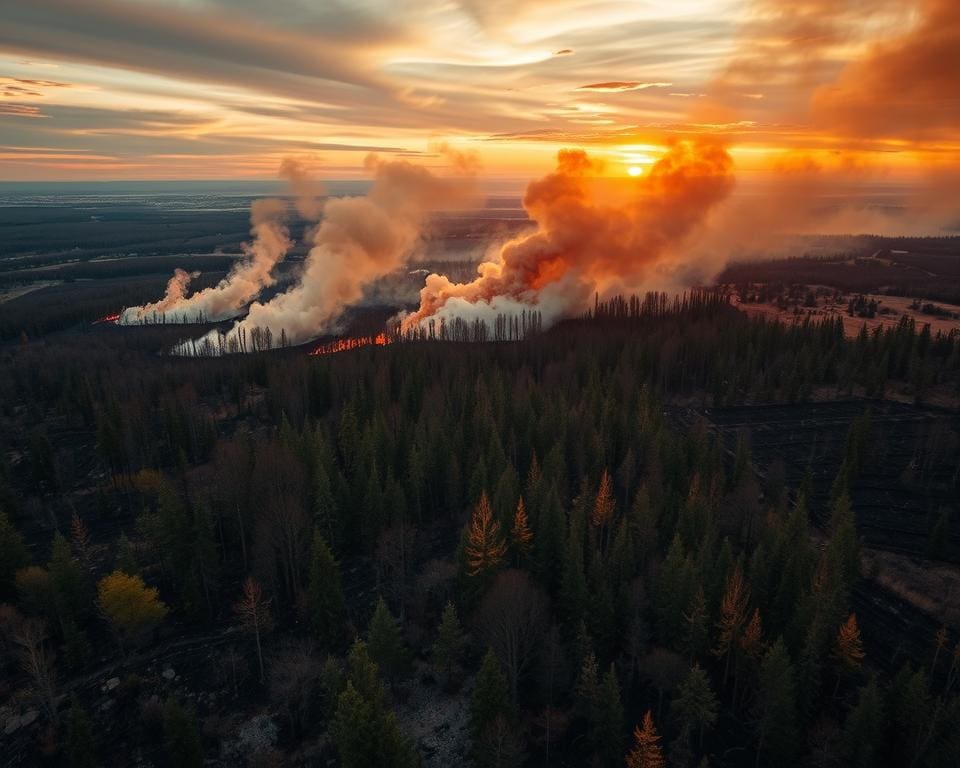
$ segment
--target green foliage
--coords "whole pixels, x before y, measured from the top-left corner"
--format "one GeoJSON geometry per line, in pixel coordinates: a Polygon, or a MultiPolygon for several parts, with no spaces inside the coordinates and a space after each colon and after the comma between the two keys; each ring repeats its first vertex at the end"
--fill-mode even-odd
{"type": "Polygon", "coordinates": [[[178,768],[203,768],[204,757],[199,728],[193,712],[183,707],[175,699],[169,698],[163,708],[163,726],[164,748],[169,765],[178,768]]]}
{"type": "Polygon", "coordinates": [[[22,537],[4,510],[0,508],[0,598],[9,597],[14,593],[14,578],[17,570],[26,566],[29,562],[29,557],[22,537]]]}
{"type": "Polygon", "coordinates": [[[705,672],[700,666],[695,664],[690,670],[680,687],[674,700],[672,708],[681,728],[681,733],[691,740],[695,739],[698,747],[702,748],[704,734],[716,724],[719,712],[719,704],[705,672]]]}
{"type": "Polygon", "coordinates": [[[351,648],[348,661],[348,681],[338,696],[332,729],[335,744],[344,768],[363,768],[374,765],[396,768],[415,768],[420,765],[420,758],[410,739],[401,733],[393,713],[389,708],[376,665],[370,658],[363,642],[357,639],[351,648]]]}
{"type": "Polygon", "coordinates": [[[433,647],[434,661],[441,674],[449,676],[457,670],[462,660],[466,639],[459,620],[455,606],[452,602],[448,601],[443,611],[440,623],[437,630],[437,639],[433,647]]]}
{"type": "Polygon", "coordinates": [[[402,638],[398,621],[392,616],[382,596],[377,604],[368,628],[367,641],[370,655],[391,682],[409,674],[410,658],[402,638]]]}
{"type": "Polygon", "coordinates": [[[309,570],[306,605],[311,627],[318,640],[326,647],[333,647],[339,642],[343,634],[343,626],[345,615],[340,570],[331,550],[318,529],[314,533],[309,570]]]}
{"type": "Polygon", "coordinates": [[[71,705],[67,715],[66,754],[71,768],[95,768],[98,764],[92,722],[74,695],[71,700],[71,705]]]}
{"type": "Polygon", "coordinates": [[[788,653],[782,639],[778,639],[768,650],[761,663],[756,719],[757,751],[768,764],[782,766],[792,765],[796,762],[798,733],[795,673],[788,653]]]}
{"type": "Polygon", "coordinates": [[[505,675],[493,651],[488,649],[476,678],[473,695],[471,701],[469,726],[471,741],[475,753],[479,754],[483,736],[488,728],[492,726],[498,717],[509,719],[512,714],[508,683],[505,675]]]}

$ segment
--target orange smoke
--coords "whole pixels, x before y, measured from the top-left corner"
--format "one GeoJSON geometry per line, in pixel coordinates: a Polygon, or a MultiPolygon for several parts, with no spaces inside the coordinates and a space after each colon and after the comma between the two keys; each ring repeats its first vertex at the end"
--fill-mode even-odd
{"type": "Polygon", "coordinates": [[[470,283],[453,283],[443,275],[431,274],[421,292],[419,310],[403,319],[403,330],[417,327],[428,318],[446,312],[463,318],[478,312],[519,310],[519,305],[541,309],[546,323],[582,308],[594,291],[638,289],[656,273],[662,278],[683,266],[679,247],[695,233],[713,208],[728,195],[733,186],[732,161],[725,149],[714,141],[675,141],[647,175],[631,182],[627,191],[613,197],[603,194],[595,179],[600,167],[581,150],[560,150],[556,171],[529,185],[522,204],[537,227],[536,232],[508,241],[494,258],[479,265],[477,278],[470,283]]]}
{"type": "Polygon", "coordinates": [[[874,44],[865,56],[847,66],[833,84],[817,89],[812,102],[812,113],[815,122],[845,135],[860,137],[912,139],[947,139],[955,141],[960,137],[960,4],[955,0],[923,0],[919,5],[919,20],[905,32],[874,44]]]}

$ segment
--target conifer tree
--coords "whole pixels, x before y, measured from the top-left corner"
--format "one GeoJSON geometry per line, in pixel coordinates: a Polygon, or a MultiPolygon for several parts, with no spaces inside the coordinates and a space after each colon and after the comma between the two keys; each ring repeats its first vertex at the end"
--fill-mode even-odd
{"type": "Polygon", "coordinates": [[[335,744],[344,768],[364,768],[375,765],[387,768],[416,768],[421,762],[412,741],[401,733],[394,714],[389,708],[377,666],[368,655],[365,643],[358,639],[353,644],[348,655],[348,681],[338,696],[332,729],[335,744]]]}
{"type": "Polygon", "coordinates": [[[655,727],[652,716],[652,712],[648,710],[645,714],[641,724],[636,726],[633,733],[634,745],[625,758],[626,768],[665,768],[666,764],[660,744],[660,737],[655,727]]]}
{"type": "Polygon", "coordinates": [[[511,530],[511,540],[516,556],[519,565],[524,558],[528,555],[533,545],[533,535],[529,527],[529,523],[523,499],[522,496],[518,502],[514,515],[511,530]]]}
{"type": "Polygon", "coordinates": [[[465,551],[467,563],[467,571],[470,576],[477,576],[495,569],[502,561],[506,551],[506,546],[501,534],[500,523],[493,518],[493,514],[487,494],[483,492],[477,505],[474,510],[468,531],[468,535],[465,551]]]}
{"type": "Polygon", "coordinates": [[[314,634],[325,647],[334,647],[342,635],[345,615],[340,570],[331,550],[318,529],[314,533],[309,571],[309,580],[306,598],[308,615],[314,634]]]}
{"type": "Polygon", "coordinates": [[[724,685],[726,685],[730,670],[732,658],[736,650],[746,617],[746,611],[749,598],[749,591],[744,581],[741,568],[738,564],[728,577],[720,608],[720,617],[718,623],[718,642],[714,652],[717,657],[725,658],[724,677],[724,685]]]}
{"type": "Polygon", "coordinates": [[[0,508],[0,598],[13,596],[14,591],[15,575],[18,570],[27,566],[29,562],[28,554],[22,538],[4,510],[0,508]]]}
{"type": "Polygon", "coordinates": [[[567,551],[563,562],[559,597],[562,612],[566,622],[577,625],[586,615],[588,596],[587,584],[583,560],[583,547],[576,528],[572,526],[567,541],[567,551]]]}
{"type": "Polygon", "coordinates": [[[592,724],[592,732],[595,751],[601,755],[603,764],[611,767],[619,764],[623,751],[623,727],[624,713],[621,697],[620,683],[617,678],[614,665],[611,663],[602,681],[600,692],[597,721],[592,724]]]}
{"type": "Polygon", "coordinates": [[[51,591],[56,617],[60,624],[61,634],[64,634],[65,624],[78,617],[89,598],[83,570],[73,556],[68,542],[58,531],[54,536],[50,561],[48,565],[51,591]]]}
{"type": "Polygon", "coordinates": [[[199,729],[194,714],[190,711],[185,709],[173,698],[167,700],[163,710],[163,729],[165,750],[172,765],[184,768],[203,768],[204,758],[199,729]]]}
{"type": "Polygon", "coordinates": [[[615,500],[613,494],[612,480],[608,471],[604,470],[602,474],[599,487],[591,511],[591,523],[598,531],[601,549],[605,549],[605,542],[606,534],[615,512],[615,500]]]}
{"type": "Polygon", "coordinates": [[[860,565],[860,553],[854,515],[852,510],[849,496],[843,492],[831,508],[831,537],[827,547],[826,554],[832,586],[849,588],[859,575],[860,565]]]}
{"type": "Polygon", "coordinates": [[[704,732],[713,727],[718,717],[718,703],[705,672],[699,665],[695,664],[690,670],[680,687],[672,708],[678,719],[682,730],[692,739],[695,734],[698,748],[702,749],[704,732]]]}
{"type": "Polygon", "coordinates": [[[367,645],[371,657],[379,666],[388,679],[393,682],[406,675],[409,667],[409,655],[403,641],[398,623],[381,596],[369,623],[367,637],[367,645]]]}
{"type": "Polygon", "coordinates": [[[839,629],[834,643],[833,656],[842,669],[851,672],[859,670],[862,665],[864,654],[861,636],[855,613],[851,613],[839,629]]]}
{"type": "Polygon", "coordinates": [[[68,712],[67,721],[66,751],[71,768],[95,768],[98,764],[95,752],[95,744],[92,725],[89,717],[74,694],[71,699],[71,706],[68,712]]]}
{"type": "Polygon", "coordinates": [[[450,677],[460,666],[466,639],[460,623],[455,605],[449,600],[443,611],[436,641],[433,647],[434,658],[438,669],[443,675],[450,677]]]}
{"type": "Polygon", "coordinates": [[[510,718],[512,714],[508,683],[500,664],[492,650],[488,649],[476,678],[470,711],[470,736],[475,752],[479,752],[479,746],[485,731],[491,726],[498,717],[510,718]]]}
{"type": "Polygon", "coordinates": [[[707,608],[705,595],[702,587],[698,587],[691,602],[689,611],[683,614],[686,625],[683,641],[684,649],[692,660],[703,654],[709,646],[709,633],[707,608]]]}
{"type": "Polygon", "coordinates": [[[880,758],[883,748],[883,736],[885,728],[882,693],[874,678],[861,688],[857,704],[847,716],[842,737],[844,756],[851,768],[872,768],[881,763],[880,758]]]}
{"type": "Polygon", "coordinates": [[[782,766],[792,765],[796,757],[797,727],[796,686],[793,666],[782,639],[778,639],[765,655],[761,665],[756,724],[757,738],[757,766],[768,764],[782,766]]]}

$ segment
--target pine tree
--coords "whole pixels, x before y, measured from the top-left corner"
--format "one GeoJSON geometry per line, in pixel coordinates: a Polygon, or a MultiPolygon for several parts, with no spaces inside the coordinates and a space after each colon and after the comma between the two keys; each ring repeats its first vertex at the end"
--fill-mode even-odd
{"type": "Polygon", "coordinates": [[[682,731],[687,733],[690,738],[696,735],[698,748],[702,749],[704,732],[713,727],[718,717],[718,701],[710,685],[707,675],[696,663],[690,670],[680,687],[672,708],[680,723],[682,731]]]}
{"type": "Polygon", "coordinates": [[[533,535],[530,529],[523,498],[521,497],[518,502],[514,515],[511,530],[511,542],[514,548],[518,564],[527,556],[533,545],[533,535]]]}
{"type": "Polygon", "coordinates": [[[334,647],[342,637],[345,614],[340,570],[331,550],[319,530],[315,530],[313,540],[307,594],[307,609],[313,633],[325,647],[334,647]]]}
{"type": "Polygon", "coordinates": [[[765,655],[761,665],[756,724],[758,742],[756,766],[767,765],[787,766],[793,764],[796,757],[797,727],[796,687],[793,666],[782,639],[778,639],[765,655]]]}
{"type": "Polygon", "coordinates": [[[567,541],[567,552],[563,561],[561,579],[559,599],[564,619],[571,624],[577,624],[586,616],[588,597],[586,577],[584,569],[583,556],[583,547],[576,528],[572,526],[567,541]]]}
{"type": "Polygon", "coordinates": [[[492,650],[488,649],[476,678],[470,712],[470,734],[475,753],[478,752],[484,733],[494,722],[498,716],[510,718],[512,714],[508,684],[499,662],[492,650]]]}
{"type": "Polygon", "coordinates": [[[655,727],[652,716],[652,712],[648,710],[645,714],[641,725],[636,726],[633,733],[634,745],[630,752],[626,755],[625,761],[627,768],[665,768],[666,764],[660,744],[660,737],[655,727]]]}
{"type": "Polygon", "coordinates": [[[21,535],[14,526],[5,511],[0,508],[0,598],[12,597],[14,591],[15,575],[18,570],[27,566],[29,562],[28,554],[21,535]]]}
{"type": "Polygon", "coordinates": [[[685,633],[686,625],[684,612],[692,596],[692,562],[685,552],[680,535],[675,535],[667,554],[661,566],[657,581],[657,589],[655,597],[655,605],[658,623],[657,627],[662,643],[671,646],[677,645],[685,633]]]}
{"type": "Polygon", "coordinates": [[[467,562],[467,571],[470,576],[477,576],[495,569],[502,561],[506,551],[506,545],[501,536],[500,523],[494,519],[487,493],[483,492],[475,509],[470,523],[465,551],[467,562]]]}
{"type": "Polygon", "coordinates": [[[849,588],[860,574],[860,550],[854,517],[849,496],[843,492],[832,507],[830,528],[831,537],[827,547],[826,554],[831,586],[849,588]]]}
{"type": "Polygon", "coordinates": [[[89,571],[91,567],[91,543],[88,529],[76,511],[74,511],[71,518],[71,543],[86,571],[89,571]]]}
{"type": "Polygon", "coordinates": [[[575,706],[577,713],[587,721],[591,726],[600,720],[601,683],[598,663],[592,650],[585,656],[576,680],[574,691],[575,706]]]}
{"type": "Polygon", "coordinates": [[[194,714],[185,709],[172,698],[167,700],[163,710],[163,728],[165,749],[172,765],[184,768],[203,768],[204,758],[199,729],[194,714]]]}
{"type": "Polygon", "coordinates": [[[414,768],[420,764],[419,757],[410,739],[401,733],[393,713],[388,706],[376,663],[372,661],[363,642],[358,639],[353,644],[348,655],[348,680],[342,692],[338,695],[332,731],[343,768],[364,768],[375,765],[387,768],[414,768]]]}
{"type": "Polygon", "coordinates": [[[98,764],[95,752],[95,744],[92,725],[89,717],[74,694],[71,699],[71,706],[68,712],[67,721],[67,727],[66,750],[71,768],[95,768],[98,764]]]}
{"type": "Polygon", "coordinates": [[[341,765],[345,768],[367,768],[371,763],[368,757],[372,749],[372,745],[377,744],[382,735],[377,732],[373,706],[361,696],[354,686],[352,681],[348,681],[345,688],[338,696],[332,731],[341,765]]]}
{"type": "Polygon", "coordinates": [[[867,685],[861,688],[857,705],[852,709],[846,720],[842,738],[844,755],[850,768],[873,768],[881,763],[880,756],[883,749],[883,735],[885,729],[882,694],[875,679],[871,679],[867,685]]]}
{"type": "Polygon", "coordinates": [[[738,564],[728,578],[721,604],[718,625],[719,632],[718,643],[714,651],[717,657],[726,658],[724,673],[724,686],[728,679],[732,658],[735,652],[746,617],[746,610],[749,599],[749,591],[744,581],[741,568],[738,564]]]}
{"type": "Polygon", "coordinates": [[[624,713],[621,697],[620,683],[617,678],[614,665],[611,663],[601,685],[598,709],[598,719],[592,726],[594,749],[602,756],[604,765],[612,767],[619,764],[623,748],[623,729],[624,713]]]}
{"type": "Polygon", "coordinates": [[[459,668],[466,640],[458,616],[455,605],[449,600],[443,611],[439,626],[437,639],[433,647],[434,658],[438,669],[443,675],[449,677],[459,668]]]}
{"type": "Polygon", "coordinates": [[[67,622],[78,617],[88,601],[87,585],[81,565],[74,559],[69,544],[65,538],[58,532],[54,536],[50,561],[48,565],[50,584],[55,613],[60,625],[62,635],[67,622]]]}
{"type": "Polygon", "coordinates": [[[612,481],[608,471],[604,470],[602,474],[598,491],[594,501],[591,513],[591,523],[598,530],[602,550],[605,549],[605,535],[615,513],[615,500],[613,494],[612,481]]]}
{"type": "Polygon", "coordinates": [[[833,656],[841,668],[849,672],[855,672],[861,668],[864,656],[861,636],[855,613],[851,613],[839,629],[834,643],[833,656]]]}
{"type": "Polygon", "coordinates": [[[692,660],[703,654],[709,646],[709,636],[708,617],[704,592],[702,587],[698,587],[691,602],[689,611],[683,614],[686,625],[683,642],[684,649],[692,660]]]}
{"type": "Polygon", "coordinates": [[[367,644],[371,658],[376,662],[389,680],[395,681],[407,675],[410,662],[409,655],[403,641],[397,620],[391,613],[382,597],[378,601],[368,627],[367,644]]]}
{"type": "Polygon", "coordinates": [[[739,647],[746,657],[753,659],[759,659],[762,655],[764,650],[763,633],[763,626],[759,610],[757,607],[752,615],[751,619],[748,623],[738,641],[739,647]]]}

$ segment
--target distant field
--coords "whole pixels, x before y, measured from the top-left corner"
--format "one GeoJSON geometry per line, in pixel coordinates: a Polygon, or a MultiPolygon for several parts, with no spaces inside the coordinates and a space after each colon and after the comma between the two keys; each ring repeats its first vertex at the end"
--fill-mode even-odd
{"type": "Polygon", "coordinates": [[[925,324],[929,324],[932,333],[948,333],[955,330],[960,332],[960,306],[941,302],[935,305],[953,316],[933,315],[911,308],[912,300],[903,297],[874,294],[865,294],[865,300],[876,300],[881,308],[888,312],[870,317],[851,316],[847,313],[847,301],[834,302],[824,297],[817,297],[817,306],[812,308],[797,306],[797,311],[792,307],[783,308],[773,303],[737,303],[738,308],[749,315],[775,318],[787,323],[800,322],[807,318],[840,317],[843,321],[845,335],[854,338],[865,324],[870,332],[877,327],[896,325],[902,317],[912,318],[920,329],[925,324]]]}

